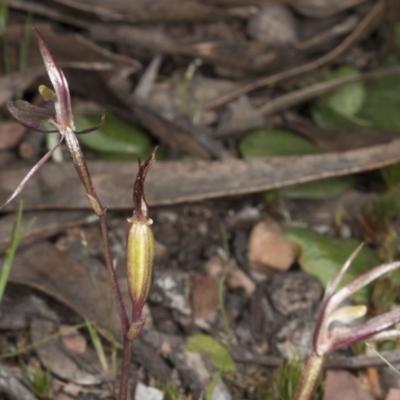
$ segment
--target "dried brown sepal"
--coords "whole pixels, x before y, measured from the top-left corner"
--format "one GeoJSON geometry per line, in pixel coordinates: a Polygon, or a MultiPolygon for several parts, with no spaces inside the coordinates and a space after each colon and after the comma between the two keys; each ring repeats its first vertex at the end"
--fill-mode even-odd
{"type": "Polygon", "coordinates": [[[138,160],[139,168],[134,185],[133,194],[134,210],[132,219],[138,221],[146,221],[149,219],[147,202],[145,197],[144,190],[144,184],[146,176],[150,169],[154,166],[155,162],[155,155],[157,148],[156,146],[148,158],[142,163],[140,159],[138,160]]]}
{"type": "Polygon", "coordinates": [[[49,133],[56,132],[59,130],[45,130],[40,128],[41,125],[47,122],[55,123],[55,113],[50,110],[35,106],[26,101],[22,100],[18,100],[14,102],[8,102],[7,107],[10,112],[16,120],[29,129],[42,132],[49,133]]]}

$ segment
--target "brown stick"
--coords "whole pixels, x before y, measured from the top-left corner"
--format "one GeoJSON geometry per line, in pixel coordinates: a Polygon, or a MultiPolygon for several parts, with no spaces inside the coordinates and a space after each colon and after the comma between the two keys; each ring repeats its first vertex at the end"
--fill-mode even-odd
{"type": "Polygon", "coordinates": [[[269,101],[259,108],[260,112],[266,115],[269,115],[300,103],[320,96],[328,92],[351,83],[384,77],[392,75],[400,74],[400,66],[393,66],[395,67],[384,68],[362,74],[355,76],[334,79],[329,81],[319,83],[288,93],[270,101],[269,101]]]}
{"type": "Polygon", "coordinates": [[[222,106],[231,101],[249,92],[259,88],[267,86],[271,84],[309,72],[321,67],[335,59],[344,52],[361,37],[364,32],[379,14],[384,10],[385,4],[385,0],[379,0],[374,6],[367,15],[360,23],[335,49],[316,60],[298,67],[285,71],[257,80],[212,101],[205,104],[204,109],[208,110],[222,106]]]}

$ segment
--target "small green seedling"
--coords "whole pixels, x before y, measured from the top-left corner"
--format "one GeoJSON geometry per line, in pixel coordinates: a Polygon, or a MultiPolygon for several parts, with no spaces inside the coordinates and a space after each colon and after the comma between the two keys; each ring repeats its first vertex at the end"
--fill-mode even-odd
{"type": "Polygon", "coordinates": [[[14,225],[12,233],[10,242],[5,254],[5,260],[0,275],[0,304],[8,281],[16,251],[23,237],[33,224],[36,219],[32,219],[25,228],[21,231],[21,225],[23,209],[23,202],[21,201],[17,212],[14,219],[14,225]]]}
{"type": "Polygon", "coordinates": [[[48,368],[43,369],[39,366],[34,367],[23,364],[23,374],[22,378],[23,382],[28,389],[37,397],[41,400],[45,400],[49,399],[49,394],[51,389],[52,383],[52,378],[50,372],[48,368]]]}

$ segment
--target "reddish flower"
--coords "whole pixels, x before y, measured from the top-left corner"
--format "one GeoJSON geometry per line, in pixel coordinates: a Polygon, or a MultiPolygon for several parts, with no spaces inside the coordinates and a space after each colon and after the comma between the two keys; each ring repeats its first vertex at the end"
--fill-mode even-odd
{"type": "Polygon", "coordinates": [[[89,201],[94,208],[98,206],[97,201],[93,204],[94,199],[97,199],[78,140],[75,135],[91,132],[97,129],[104,123],[104,112],[100,124],[85,130],[77,132],[74,125],[69,89],[68,84],[64,75],[57,62],[39,31],[33,28],[44,63],[48,74],[54,88],[54,92],[42,84],[39,88],[39,92],[46,101],[50,100],[54,102],[55,108],[55,112],[39,107],[33,105],[26,101],[20,100],[13,102],[8,102],[7,106],[11,114],[22,124],[31,130],[48,133],[55,132],[59,132],[61,137],[58,143],[44,155],[44,156],[28,173],[12,194],[0,208],[3,207],[16,197],[23,189],[31,178],[35,175],[61,144],[65,140],[67,144],[75,166],[82,181],[86,189],[89,201]],[[47,122],[54,126],[55,130],[45,130],[40,127],[47,122]]]}

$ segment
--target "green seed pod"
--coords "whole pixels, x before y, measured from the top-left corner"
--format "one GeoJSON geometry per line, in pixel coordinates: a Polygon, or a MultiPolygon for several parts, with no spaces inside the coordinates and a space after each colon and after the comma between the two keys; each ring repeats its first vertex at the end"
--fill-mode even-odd
{"type": "Polygon", "coordinates": [[[132,323],[138,323],[142,321],[142,310],[148,295],[151,283],[152,269],[154,257],[154,238],[150,226],[153,220],[138,220],[133,218],[128,220],[130,225],[128,234],[127,245],[127,276],[129,289],[132,302],[132,323]]]}

